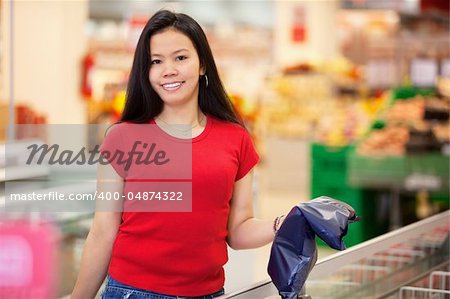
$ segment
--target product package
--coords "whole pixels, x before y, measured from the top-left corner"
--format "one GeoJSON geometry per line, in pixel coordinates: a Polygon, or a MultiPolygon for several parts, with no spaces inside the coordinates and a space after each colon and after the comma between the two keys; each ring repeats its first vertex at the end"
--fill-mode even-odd
{"type": "Polygon", "coordinates": [[[300,292],[305,282],[317,259],[317,248],[315,240],[316,235],[331,247],[338,250],[343,250],[346,248],[342,239],[346,235],[349,223],[360,220],[352,207],[345,203],[328,197],[319,197],[308,202],[300,204],[292,208],[277,233],[271,248],[271,253],[268,266],[268,272],[279,292],[280,296],[284,299],[295,299],[300,292]]]}

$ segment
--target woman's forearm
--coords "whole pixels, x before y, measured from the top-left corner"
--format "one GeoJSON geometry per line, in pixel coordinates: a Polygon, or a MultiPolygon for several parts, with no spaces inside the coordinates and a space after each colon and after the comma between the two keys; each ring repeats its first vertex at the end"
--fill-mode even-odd
{"type": "Polygon", "coordinates": [[[71,299],[86,299],[95,298],[96,295],[106,275],[111,256],[113,241],[114,243],[114,238],[108,238],[101,236],[97,236],[94,231],[91,231],[88,236],[83,251],[78,278],[71,296],[71,299]]]}
{"type": "Polygon", "coordinates": [[[273,241],[275,235],[273,230],[274,220],[264,220],[253,218],[249,218],[237,226],[233,231],[229,232],[228,243],[232,249],[250,249],[260,247],[265,245],[273,241]]]}

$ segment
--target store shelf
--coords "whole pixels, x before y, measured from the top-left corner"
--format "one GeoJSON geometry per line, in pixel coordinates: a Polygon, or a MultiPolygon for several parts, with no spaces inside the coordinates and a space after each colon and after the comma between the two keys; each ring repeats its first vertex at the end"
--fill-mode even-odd
{"type": "Polygon", "coordinates": [[[43,144],[43,141],[39,139],[22,139],[24,140],[19,140],[12,143],[0,143],[0,182],[26,179],[50,175],[50,167],[44,165],[27,165],[25,162],[28,154],[27,150],[27,146],[33,144],[39,145],[43,144]]]}
{"type": "Polygon", "coordinates": [[[50,171],[48,167],[42,166],[25,166],[27,167],[21,166],[15,167],[0,168],[0,182],[3,182],[17,180],[32,178],[46,176],[48,175],[50,171]]]}

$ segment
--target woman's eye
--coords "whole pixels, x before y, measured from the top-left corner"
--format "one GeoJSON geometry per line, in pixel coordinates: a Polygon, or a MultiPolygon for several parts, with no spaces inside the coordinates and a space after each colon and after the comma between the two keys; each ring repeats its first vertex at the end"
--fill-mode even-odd
{"type": "Polygon", "coordinates": [[[151,63],[152,64],[160,64],[161,62],[161,60],[160,60],[154,59],[156,60],[152,60],[151,63]]]}
{"type": "Polygon", "coordinates": [[[177,58],[176,59],[180,61],[183,60],[184,60],[188,57],[182,55],[181,56],[177,56],[177,58]]]}

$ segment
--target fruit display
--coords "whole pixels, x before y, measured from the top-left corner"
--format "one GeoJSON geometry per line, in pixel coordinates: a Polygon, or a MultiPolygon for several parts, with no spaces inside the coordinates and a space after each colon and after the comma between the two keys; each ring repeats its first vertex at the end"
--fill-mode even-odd
{"type": "Polygon", "coordinates": [[[417,97],[411,99],[405,100],[398,100],[390,107],[385,112],[384,119],[389,123],[412,123],[416,121],[423,119],[425,105],[425,101],[424,97],[420,96],[415,96],[417,97]]]}
{"type": "Polygon", "coordinates": [[[426,119],[447,121],[449,120],[450,106],[450,101],[449,99],[433,97],[427,100],[425,108],[424,117],[426,119]]]}
{"type": "Polygon", "coordinates": [[[445,144],[450,142],[450,123],[448,122],[443,122],[445,123],[434,124],[431,130],[433,134],[433,136],[437,139],[435,140],[441,144],[445,144]]]}
{"type": "Polygon", "coordinates": [[[386,100],[384,96],[375,97],[355,99],[347,98],[338,98],[330,103],[324,110],[316,125],[313,138],[316,141],[329,146],[342,146],[354,143],[362,138],[366,133],[378,112],[384,105],[386,100]]]}
{"type": "Polygon", "coordinates": [[[263,102],[261,109],[261,122],[265,128],[266,133],[287,138],[302,138],[311,139],[317,142],[331,146],[341,146],[350,144],[360,139],[365,133],[382,107],[387,103],[387,96],[383,94],[371,96],[356,84],[358,78],[355,74],[354,69],[347,61],[338,60],[333,63],[308,65],[301,64],[283,69],[283,75],[270,77],[267,84],[272,90],[270,99],[263,102]],[[341,92],[344,86],[352,89],[352,93],[341,92]],[[343,84],[343,80],[348,83],[343,84]]]}
{"type": "Polygon", "coordinates": [[[405,146],[409,139],[409,130],[405,127],[389,127],[377,130],[374,130],[369,136],[369,137],[359,144],[358,149],[358,153],[362,155],[378,156],[381,155],[403,155],[405,152],[405,146]]]}
{"type": "Polygon", "coordinates": [[[258,123],[260,127],[259,130],[272,135],[288,138],[308,138],[312,133],[321,116],[326,109],[330,104],[333,94],[333,88],[332,83],[328,77],[322,74],[314,73],[303,74],[297,73],[295,74],[283,75],[275,76],[268,78],[265,90],[261,94],[261,100],[262,104],[258,123]]]}
{"type": "Polygon", "coordinates": [[[410,98],[393,100],[391,105],[386,108],[380,115],[379,120],[379,125],[373,130],[368,135],[363,141],[358,144],[357,149],[358,154],[367,156],[394,155],[403,155],[407,153],[421,153],[433,151],[439,151],[443,145],[448,144],[450,135],[448,119],[450,107],[450,102],[448,98],[431,95],[417,95],[410,98]]]}

